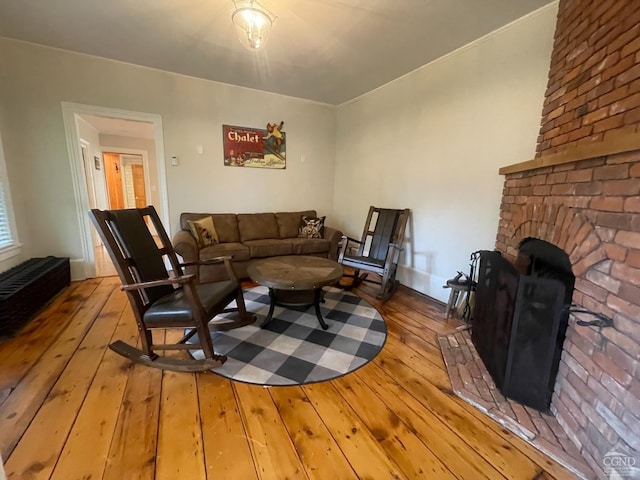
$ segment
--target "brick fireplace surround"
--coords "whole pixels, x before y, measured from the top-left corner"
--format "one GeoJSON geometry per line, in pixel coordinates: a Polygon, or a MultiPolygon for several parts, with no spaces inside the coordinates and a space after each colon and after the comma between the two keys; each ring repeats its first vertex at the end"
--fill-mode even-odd
{"type": "Polygon", "coordinates": [[[515,260],[517,244],[526,237],[536,237],[557,245],[570,256],[576,280],[573,302],[592,311],[602,313],[614,319],[614,327],[602,328],[576,325],[574,316],[570,320],[551,408],[562,427],[600,478],[607,478],[603,470],[603,457],[609,451],[628,452],[640,461],[640,303],[640,84],[640,2],[621,0],[560,0],[556,31],[536,157],[532,160],[502,168],[505,179],[496,246],[508,259],[515,260]]]}

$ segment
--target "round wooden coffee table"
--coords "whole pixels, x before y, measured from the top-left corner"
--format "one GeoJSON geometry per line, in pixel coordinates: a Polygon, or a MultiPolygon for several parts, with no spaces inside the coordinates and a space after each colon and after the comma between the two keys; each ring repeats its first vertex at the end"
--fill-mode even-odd
{"type": "Polygon", "coordinates": [[[321,326],[326,330],[328,326],[322,317],[319,305],[322,299],[322,287],[336,283],[343,276],[343,267],[338,263],[329,259],[313,256],[292,255],[273,257],[251,261],[248,266],[248,273],[251,279],[264,286],[269,287],[270,303],[269,312],[261,327],[266,326],[271,320],[276,305],[287,306],[314,306],[316,315],[321,326]]]}

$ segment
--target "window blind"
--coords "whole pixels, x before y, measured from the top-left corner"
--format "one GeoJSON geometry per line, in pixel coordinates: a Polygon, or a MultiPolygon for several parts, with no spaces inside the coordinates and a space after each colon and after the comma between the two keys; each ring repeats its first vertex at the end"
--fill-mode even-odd
{"type": "Polygon", "coordinates": [[[5,200],[5,196],[4,179],[0,178],[0,249],[11,246],[14,242],[12,234],[10,225],[9,214],[7,210],[7,205],[5,200]]]}

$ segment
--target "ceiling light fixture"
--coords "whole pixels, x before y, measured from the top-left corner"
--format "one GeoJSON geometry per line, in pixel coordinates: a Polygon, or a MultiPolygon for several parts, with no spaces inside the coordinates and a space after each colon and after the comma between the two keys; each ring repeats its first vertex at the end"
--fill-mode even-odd
{"type": "Polygon", "coordinates": [[[231,18],[233,23],[237,28],[240,40],[243,45],[250,50],[254,51],[263,48],[265,44],[273,23],[278,18],[256,0],[234,0],[235,9],[231,18]]]}

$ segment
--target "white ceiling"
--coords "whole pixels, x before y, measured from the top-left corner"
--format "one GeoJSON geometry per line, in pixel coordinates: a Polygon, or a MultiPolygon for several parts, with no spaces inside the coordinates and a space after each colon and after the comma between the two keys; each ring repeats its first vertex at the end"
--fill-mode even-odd
{"type": "Polygon", "coordinates": [[[0,36],[13,38],[217,81],[333,104],[340,104],[376,88],[460,47],[550,2],[546,0],[263,0],[263,4],[278,17],[267,45],[261,53],[249,52],[240,45],[230,18],[233,8],[233,0],[0,0],[0,36]]]}

